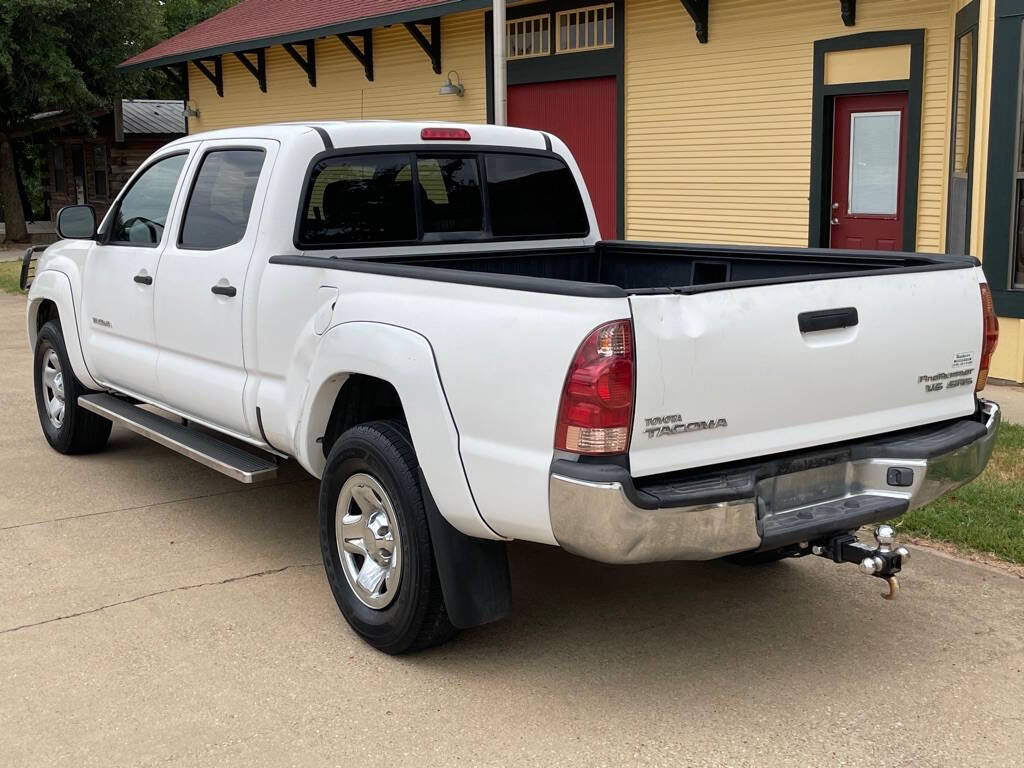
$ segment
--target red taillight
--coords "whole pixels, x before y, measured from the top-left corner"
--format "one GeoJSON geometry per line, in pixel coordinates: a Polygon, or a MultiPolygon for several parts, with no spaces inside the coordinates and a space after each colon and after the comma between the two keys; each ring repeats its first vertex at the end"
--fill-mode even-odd
{"type": "Polygon", "coordinates": [[[995,312],[991,291],[986,283],[980,284],[983,314],[983,343],[978,377],[975,391],[979,392],[986,387],[990,363],[998,342],[999,330],[998,318],[995,312]]]}
{"type": "Polygon", "coordinates": [[[620,320],[599,327],[592,332],[579,347],[568,372],[560,404],[555,441],[555,449],[584,454],[609,454],[626,452],[628,445],[633,406],[634,358],[631,321],[620,320]]]}
{"type": "Polygon", "coordinates": [[[467,130],[459,128],[423,128],[420,135],[422,140],[470,141],[471,137],[467,130]]]}

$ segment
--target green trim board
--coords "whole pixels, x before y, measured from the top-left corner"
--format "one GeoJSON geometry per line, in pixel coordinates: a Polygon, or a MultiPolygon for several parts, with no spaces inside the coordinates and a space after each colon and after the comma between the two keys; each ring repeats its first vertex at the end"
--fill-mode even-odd
{"type": "Polygon", "coordinates": [[[949,115],[950,123],[950,143],[948,155],[948,173],[946,193],[946,252],[950,253],[953,230],[953,220],[955,144],[957,113],[957,89],[960,72],[959,52],[963,36],[972,33],[972,68],[970,81],[971,95],[968,122],[969,137],[967,151],[966,176],[966,212],[963,237],[964,243],[963,254],[969,250],[972,216],[974,167],[975,123],[977,103],[977,77],[979,0],[974,0],[957,12],[955,19],[953,57],[952,90],[949,115]]]}
{"type": "Polygon", "coordinates": [[[1004,317],[1024,318],[1024,290],[1012,290],[1012,263],[1016,166],[1017,162],[1018,123],[1021,106],[1022,34],[1024,27],[1024,0],[997,0],[994,32],[989,127],[983,251],[983,268],[991,288],[997,314],[1004,317]]]}
{"type": "Polygon", "coordinates": [[[438,16],[444,16],[491,7],[491,0],[450,0],[408,10],[360,18],[334,24],[330,24],[267,37],[246,39],[207,48],[169,55],[133,64],[121,64],[116,68],[125,71],[151,68],[194,60],[237,51],[246,51],[289,43],[299,43],[320,37],[348,33],[356,33],[369,29],[407,23],[422,22],[438,16]]]}
{"type": "Polygon", "coordinates": [[[832,127],[831,116],[835,97],[841,95],[906,91],[908,95],[908,123],[904,191],[903,248],[910,251],[916,247],[924,53],[925,30],[921,29],[861,33],[815,41],[813,54],[812,141],[809,189],[808,246],[813,247],[828,247],[829,230],[828,217],[831,194],[832,127]],[[829,52],[865,49],[909,44],[911,50],[909,79],[833,85],[824,85],[824,57],[829,52]]]}
{"type": "MultiPolygon", "coordinates": [[[[625,36],[626,32],[624,0],[613,0],[615,19],[615,44],[612,48],[561,54],[556,54],[555,37],[557,33],[553,17],[549,27],[551,55],[508,61],[506,75],[507,85],[514,85],[611,76],[616,77],[616,192],[617,204],[616,219],[617,237],[625,238],[625,36]]],[[[506,20],[580,8],[586,5],[582,0],[550,0],[506,9],[506,20]]],[[[486,99],[486,118],[489,125],[494,123],[493,51],[492,13],[486,12],[484,28],[487,94],[486,99]]]]}

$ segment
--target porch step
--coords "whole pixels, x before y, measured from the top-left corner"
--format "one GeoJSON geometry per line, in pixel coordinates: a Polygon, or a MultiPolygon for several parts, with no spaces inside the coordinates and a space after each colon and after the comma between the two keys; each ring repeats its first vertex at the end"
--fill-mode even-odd
{"type": "Polygon", "coordinates": [[[78,397],[78,402],[82,407],[152,440],[166,447],[243,483],[251,483],[272,479],[277,475],[277,465],[271,461],[229,444],[206,433],[182,425],[111,395],[100,393],[78,397]]]}

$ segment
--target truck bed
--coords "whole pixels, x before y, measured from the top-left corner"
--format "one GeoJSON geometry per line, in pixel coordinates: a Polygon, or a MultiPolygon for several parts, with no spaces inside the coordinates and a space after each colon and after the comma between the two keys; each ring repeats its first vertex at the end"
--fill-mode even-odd
{"type": "Polygon", "coordinates": [[[623,241],[601,241],[590,247],[577,247],[394,256],[361,258],[335,257],[327,265],[323,256],[274,257],[273,261],[417,278],[546,292],[605,297],[665,293],[689,294],[730,288],[878,274],[902,274],[911,272],[969,268],[979,264],[974,258],[927,254],[774,247],[670,244],[623,241]]]}

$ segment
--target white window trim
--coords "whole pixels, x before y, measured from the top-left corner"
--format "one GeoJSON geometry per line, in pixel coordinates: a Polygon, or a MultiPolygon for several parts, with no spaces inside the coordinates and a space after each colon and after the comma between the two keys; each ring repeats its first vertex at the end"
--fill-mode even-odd
{"type": "MultiPolygon", "coordinates": [[[[617,20],[614,9],[615,3],[605,3],[596,5],[574,8],[557,12],[554,19],[555,54],[559,55],[614,48],[615,44],[617,20]],[[606,21],[610,10],[612,17],[612,36],[611,41],[606,39],[604,43],[568,48],[562,48],[560,31],[562,18],[579,17],[579,15],[604,9],[606,21]]],[[[584,20],[583,28],[587,24],[584,20]]]]}
{"type": "Polygon", "coordinates": [[[550,14],[542,14],[535,16],[511,19],[506,20],[505,49],[506,59],[512,61],[547,56],[551,54],[550,46],[551,34],[550,26],[551,22],[550,14]],[[518,25],[527,23],[537,24],[540,28],[542,44],[542,50],[526,54],[516,54],[511,50],[513,35],[518,25]]]}

